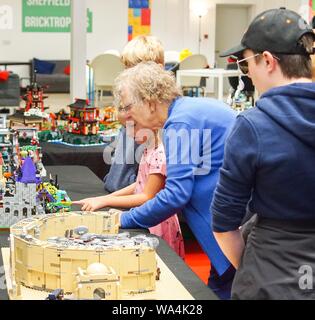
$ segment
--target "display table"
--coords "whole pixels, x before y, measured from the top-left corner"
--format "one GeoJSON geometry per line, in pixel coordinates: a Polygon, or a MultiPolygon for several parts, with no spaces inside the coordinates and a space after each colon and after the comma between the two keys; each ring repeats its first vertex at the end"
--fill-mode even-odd
{"type": "MultiPolygon", "coordinates": [[[[102,181],[95,176],[88,168],[80,166],[46,166],[47,173],[56,174],[58,175],[58,181],[61,188],[66,190],[72,200],[78,200],[87,197],[97,196],[104,194],[102,181]]],[[[210,289],[204,284],[182,260],[182,259],[175,254],[164,241],[160,239],[160,244],[156,251],[159,257],[194,299],[201,300],[212,300],[217,299],[210,289]]],[[[4,282],[4,271],[2,267],[0,269],[0,300],[4,299],[8,299],[6,288],[3,286],[4,282]]],[[[2,231],[0,234],[0,247],[9,247],[8,239],[9,231],[2,231]]],[[[144,233],[149,231],[143,230],[126,230],[133,234],[136,233],[144,233]]],[[[2,256],[0,258],[0,267],[3,266],[2,256]]],[[[80,207],[73,206],[72,210],[78,210],[80,207]]],[[[174,299],[176,299],[176,292],[174,292],[174,299]]]]}
{"type": "Polygon", "coordinates": [[[179,86],[181,86],[181,78],[187,76],[192,77],[196,77],[217,78],[218,80],[218,89],[217,96],[218,100],[224,101],[223,100],[224,92],[224,83],[223,81],[224,77],[237,77],[242,73],[238,70],[228,70],[217,68],[213,69],[204,69],[182,70],[178,70],[176,74],[177,84],[179,86]]]}
{"type": "Polygon", "coordinates": [[[89,168],[95,174],[101,179],[107,174],[110,168],[110,164],[106,164],[104,160],[104,154],[105,152],[106,159],[110,159],[110,156],[113,151],[113,148],[104,146],[97,146],[77,147],[69,146],[62,144],[58,144],[46,142],[41,142],[40,145],[42,147],[43,157],[43,163],[45,166],[74,165],[85,166],[89,168]]]}

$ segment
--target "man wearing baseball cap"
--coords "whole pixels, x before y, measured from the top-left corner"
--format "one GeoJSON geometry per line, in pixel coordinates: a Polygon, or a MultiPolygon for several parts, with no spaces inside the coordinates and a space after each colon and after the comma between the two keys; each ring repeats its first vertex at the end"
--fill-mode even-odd
{"type": "Polygon", "coordinates": [[[237,270],[232,289],[232,299],[315,299],[315,292],[312,288],[313,277],[306,278],[306,270],[315,272],[315,85],[312,81],[312,71],[311,56],[314,52],[313,43],[315,38],[312,28],[297,13],[283,8],[265,11],[256,17],[244,35],[240,45],[223,53],[222,56],[236,56],[241,70],[250,77],[261,96],[254,108],[240,115],[226,142],[225,157],[218,184],[212,204],[213,220],[213,231],[222,250],[237,270]],[[240,228],[248,211],[258,215],[245,247],[240,228]]]}

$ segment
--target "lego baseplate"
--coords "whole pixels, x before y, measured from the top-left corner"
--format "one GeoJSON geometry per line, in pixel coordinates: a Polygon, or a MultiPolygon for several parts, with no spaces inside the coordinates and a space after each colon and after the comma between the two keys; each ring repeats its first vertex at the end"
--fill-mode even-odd
{"type": "MultiPolygon", "coordinates": [[[[155,292],[151,292],[139,294],[123,294],[122,300],[194,300],[190,293],[188,292],[157,254],[157,261],[161,271],[160,279],[156,283],[156,288],[155,292]]],[[[12,285],[10,277],[10,248],[2,248],[1,250],[3,259],[6,281],[8,294],[10,300],[15,300],[11,293],[12,289],[12,285]]],[[[44,300],[48,297],[48,292],[41,291],[27,288],[23,286],[21,288],[21,295],[19,300],[44,300]]],[[[65,298],[71,299],[71,296],[65,296],[65,298]]]]}

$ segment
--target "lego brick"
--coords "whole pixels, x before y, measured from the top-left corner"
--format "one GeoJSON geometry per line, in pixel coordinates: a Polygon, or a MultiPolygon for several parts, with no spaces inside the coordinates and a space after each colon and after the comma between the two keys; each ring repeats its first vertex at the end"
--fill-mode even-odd
{"type": "Polygon", "coordinates": [[[133,9],[133,17],[141,17],[141,9],[133,9]]]}
{"type": "Polygon", "coordinates": [[[151,9],[141,9],[141,25],[146,26],[150,26],[151,24],[151,9]]]}
{"type": "Polygon", "coordinates": [[[149,0],[141,0],[141,8],[150,8],[151,6],[151,1],[149,0]]]}

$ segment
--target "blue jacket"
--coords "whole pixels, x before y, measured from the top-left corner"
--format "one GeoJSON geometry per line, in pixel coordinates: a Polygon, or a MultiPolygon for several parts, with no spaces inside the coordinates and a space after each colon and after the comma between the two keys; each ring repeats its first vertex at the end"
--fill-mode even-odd
{"type": "Polygon", "coordinates": [[[163,135],[167,165],[167,176],[165,188],[153,199],[141,206],[123,214],[121,218],[121,224],[123,228],[135,228],[139,227],[146,228],[154,226],[166,219],[176,212],[182,210],[184,218],[213,265],[221,276],[226,270],[231,265],[220,249],[211,231],[211,217],[210,206],[219,175],[219,170],[223,161],[225,139],[236,118],[234,112],[225,104],[212,99],[183,97],[175,100],[169,109],[169,116],[164,126],[163,135]],[[183,136],[174,139],[174,135],[183,136]]]}
{"type": "Polygon", "coordinates": [[[144,147],[136,143],[133,138],[132,138],[127,135],[125,127],[123,127],[120,132],[117,138],[117,145],[115,149],[115,154],[109,171],[103,180],[104,182],[104,187],[105,191],[111,193],[126,187],[135,182],[136,180],[139,165],[136,158],[137,152],[142,154],[144,147]]]}
{"type": "Polygon", "coordinates": [[[252,213],[256,213],[261,217],[288,220],[294,219],[299,220],[310,219],[315,220],[315,105],[315,83],[303,83],[274,88],[265,93],[257,103],[257,107],[239,116],[226,144],[224,165],[221,170],[220,178],[212,206],[213,218],[213,229],[217,232],[224,232],[236,230],[240,226],[246,211],[247,206],[252,213]]]}

